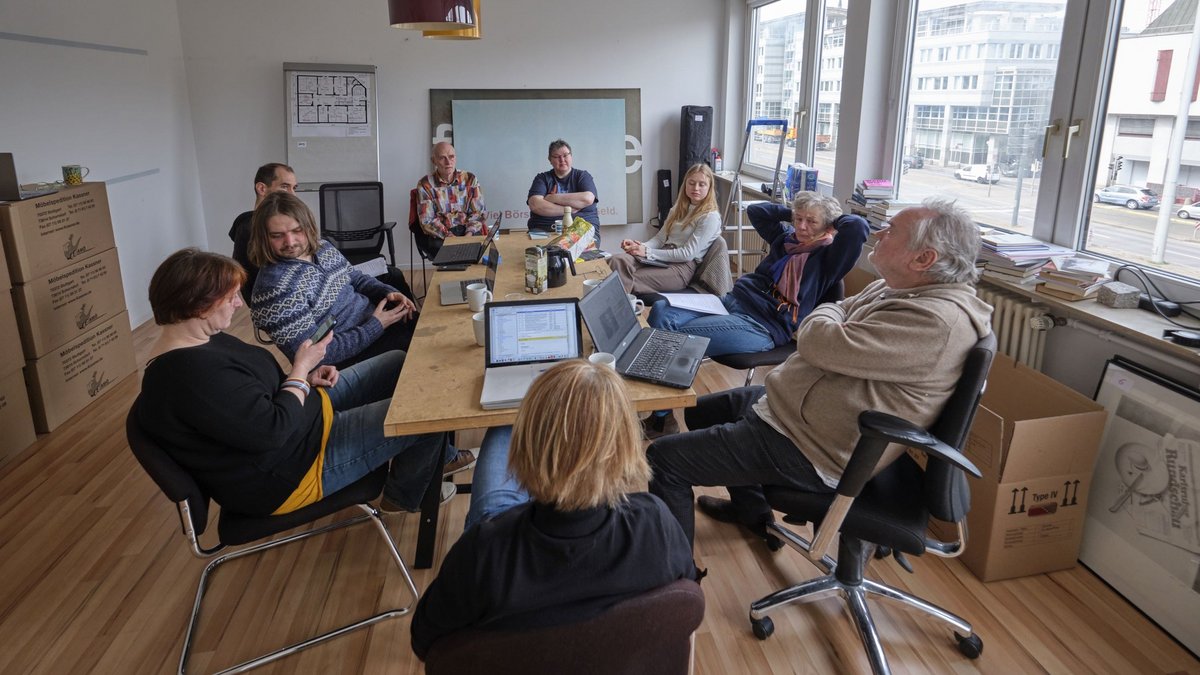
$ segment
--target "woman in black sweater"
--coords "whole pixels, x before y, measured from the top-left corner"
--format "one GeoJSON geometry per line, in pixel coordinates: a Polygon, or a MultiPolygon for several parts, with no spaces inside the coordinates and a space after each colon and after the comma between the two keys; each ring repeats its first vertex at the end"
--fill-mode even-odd
{"type": "Polygon", "coordinates": [[[535,380],[522,403],[512,430],[511,445],[485,442],[472,490],[472,499],[496,504],[489,496],[497,490],[527,499],[467,529],[446,555],[438,574],[419,602],[412,623],[412,646],[422,660],[436,639],[466,627],[522,629],[587,620],[620,601],[683,578],[696,578],[691,549],[679,526],[659,499],[645,492],[635,492],[649,477],[637,417],[622,380],[613,369],[576,359],[555,365],[535,380]],[[491,480],[505,473],[486,471],[485,463],[506,461],[511,480],[491,480]]]}
{"type": "Polygon", "coordinates": [[[405,354],[401,351],[390,352],[343,370],[320,364],[333,331],[316,344],[306,341],[298,350],[289,373],[285,373],[269,351],[224,334],[242,300],[239,290],[246,273],[231,258],[190,248],[174,253],[158,267],[151,281],[149,297],[156,323],[163,329],[150,354],[137,407],[138,423],[224,508],[252,515],[283,514],[305,506],[350,484],[386,462],[392,465],[384,492],[390,500],[415,510],[443,451],[442,434],[387,438],[383,436],[383,420],[405,354]]]}

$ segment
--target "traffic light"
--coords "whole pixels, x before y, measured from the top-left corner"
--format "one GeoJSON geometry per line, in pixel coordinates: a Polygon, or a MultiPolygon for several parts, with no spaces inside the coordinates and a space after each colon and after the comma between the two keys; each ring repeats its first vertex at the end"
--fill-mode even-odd
{"type": "Polygon", "coordinates": [[[1123,166],[1123,160],[1124,160],[1123,156],[1116,156],[1115,167],[1117,171],[1122,170],[1123,166]]]}

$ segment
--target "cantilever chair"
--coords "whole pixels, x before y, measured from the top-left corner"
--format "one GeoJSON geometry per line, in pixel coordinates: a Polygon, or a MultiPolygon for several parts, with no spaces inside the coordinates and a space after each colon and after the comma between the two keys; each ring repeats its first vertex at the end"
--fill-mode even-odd
{"type": "Polygon", "coordinates": [[[469,629],[450,634],[434,643],[426,658],[427,675],[473,675],[480,672],[495,675],[528,675],[534,673],[580,673],[635,675],[684,675],[692,671],[693,633],[703,620],[705,605],[704,595],[697,582],[685,578],[615,604],[598,616],[581,622],[520,631],[469,629]]]}
{"type": "Polygon", "coordinates": [[[393,236],[394,222],[384,222],[383,186],[381,182],[345,182],[322,184],[319,189],[321,235],[335,245],[351,263],[356,265],[382,256],[382,246],[386,242],[388,249],[388,263],[394,266],[396,262],[393,236]]]}
{"type": "Polygon", "coordinates": [[[218,521],[218,542],[207,549],[198,540],[207,527],[210,499],[189,474],[143,432],[136,420],[137,400],[126,421],[127,436],[134,456],[166,496],[177,505],[183,532],[197,558],[208,559],[231,546],[244,546],[223,554],[209,562],[201,574],[180,658],[178,672],[185,673],[209,577],[223,563],[369,520],[375,525],[400,571],[410,594],[409,604],[402,608],[390,609],[225,669],[221,673],[240,672],[269,663],[288,655],[370,625],[409,613],[419,594],[409,571],[377,510],[368,503],[380,495],[387,473],[387,465],[383,466],[358,481],[310,506],[279,516],[250,516],[221,509],[218,521]],[[252,543],[304,525],[347,508],[356,506],[366,513],[314,529],[259,543],[252,543]]]}
{"type": "Polygon", "coordinates": [[[896,588],[863,577],[872,552],[877,559],[892,554],[905,569],[912,570],[904,554],[955,557],[964,550],[966,537],[964,520],[971,504],[965,472],[980,478],[980,471],[960,452],[970,428],[996,348],[996,338],[991,333],[976,344],[969,353],[955,390],[936,422],[927,431],[894,416],[866,410],[858,417],[861,435],[835,493],[818,494],[776,486],[764,486],[764,493],[772,508],[787,514],[783,522],[794,524],[813,522],[815,534],[811,542],[778,523],[769,523],[768,532],[781,537],[788,546],[806,554],[826,575],[775,592],[751,604],[750,619],[754,634],[765,641],[775,629],[767,612],[794,602],[808,602],[838,592],[845,598],[875,674],[890,672],[867,602],[867,595],[883,596],[923,611],[954,626],[958,648],[967,658],[978,658],[984,646],[967,621],[931,603],[896,588]],[[871,475],[887,445],[893,442],[924,450],[927,460],[924,470],[908,455],[903,455],[872,479],[871,475]],[[948,543],[929,537],[927,529],[930,516],[958,525],[957,540],[948,543]],[[840,535],[836,560],[825,554],[835,535],[840,535]]]}
{"type": "MultiPolygon", "coordinates": [[[[727,367],[739,370],[746,370],[746,378],[743,386],[750,386],[756,369],[761,366],[775,366],[784,362],[790,355],[796,351],[796,344],[794,339],[784,344],[763,352],[730,354],[711,357],[713,361],[727,367]]],[[[821,299],[819,303],[836,302],[844,299],[844,280],[839,280],[826,293],[821,299]]]]}
{"type": "Polygon", "coordinates": [[[422,276],[423,280],[421,298],[425,298],[428,292],[427,267],[427,261],[431,261],[437,252],[431,239],[421,228],[418,217],[419,192],[418,188],[412,188],[410,192],[408,226],[410,232],[409,267],[411,271],[414,267],[413,255],[414,250],[420,258],[422,267],[422,276]]]}

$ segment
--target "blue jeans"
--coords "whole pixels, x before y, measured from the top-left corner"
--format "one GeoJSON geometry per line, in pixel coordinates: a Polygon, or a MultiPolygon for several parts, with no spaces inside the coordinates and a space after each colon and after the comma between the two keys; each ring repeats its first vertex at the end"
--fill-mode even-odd
{"type": "Polygon", "coordinates": [[[482,443],[472,481],[471,500],[464,528],[464,532],[479,523],[495,517],[513,507],[528,502],[531,498],[508,469],[508,460],[512,431],[512,426],[488,428],[482,443]]]}
{"type": "Polygon", "coordinates": [[[422,495],[434,471],[449,459],[443,455],[444,433],[435,433],[412,436],[386,437],[383,433],[383,424],[401,367],[406,356],[405,352],[397,350],[385,353],[340,371],[339,383],[327,390],[334,410],[334,417],[325,451],[325,459],[321,478],[323,493],[328,495],[344,488],[391,460],[389,474],[383,494],[401,506],[414,509],[419,507],[422,495]]]}
{"type": "Polygon", "coordinates": [[[648,490],[663,500],[679,522],[689,540],[694,542],[694,523],[693,486],[726,485],[738,519],[747,525],[765,522],[771,518],[771,510],[760,487],[765,484],[787,486],[806,491],[826,493],[834,490],[825,485],[803,452],[788,438],[760,419],[752,408],[765,392],[765,387],[754,385],[699,397],[696,406],[685,411],[685,420],[690,431],[662,437],[654,441],[647,450],[647,458],[654,472],[648,490]]]}
{"type": "Polygon", "coordinates": [[[770,333],[760,324],[745,314],[739,312],[740,305],[728,294],[721,301],[730,313],[726,315],[707,314],[670,306],[664,299],[655,302],[647,319],[648,325],[655,328],[685,333],[710,338],[705,354],[710,357],[731,354],[760,352],[770,350],[776,346],[770,333]]]}

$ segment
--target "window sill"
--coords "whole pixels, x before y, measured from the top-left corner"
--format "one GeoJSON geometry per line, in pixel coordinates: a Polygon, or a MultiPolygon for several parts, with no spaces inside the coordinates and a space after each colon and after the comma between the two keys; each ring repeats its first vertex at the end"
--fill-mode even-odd
{"type": "MultiPolygon", "coordinates": [[[[1026,297],[1036,304],[1048,307],[1048,313],[1058,318],[1075,319],[1121,336],[1146,347],[1200,366],[1200,350],[1182,346],[1166,340],[1162,336],[1165,329],[1178,328],[1157,315],[1141,309],[1116,309],[1101,304],[1094,299],[1072,302],[1068,302],[1040,294],[1030,287],[986,278],[979,283],[1026,297]]],[[[1186,316],[1174,318],[1198,331],[1200,326],[1186,316]]]]}

